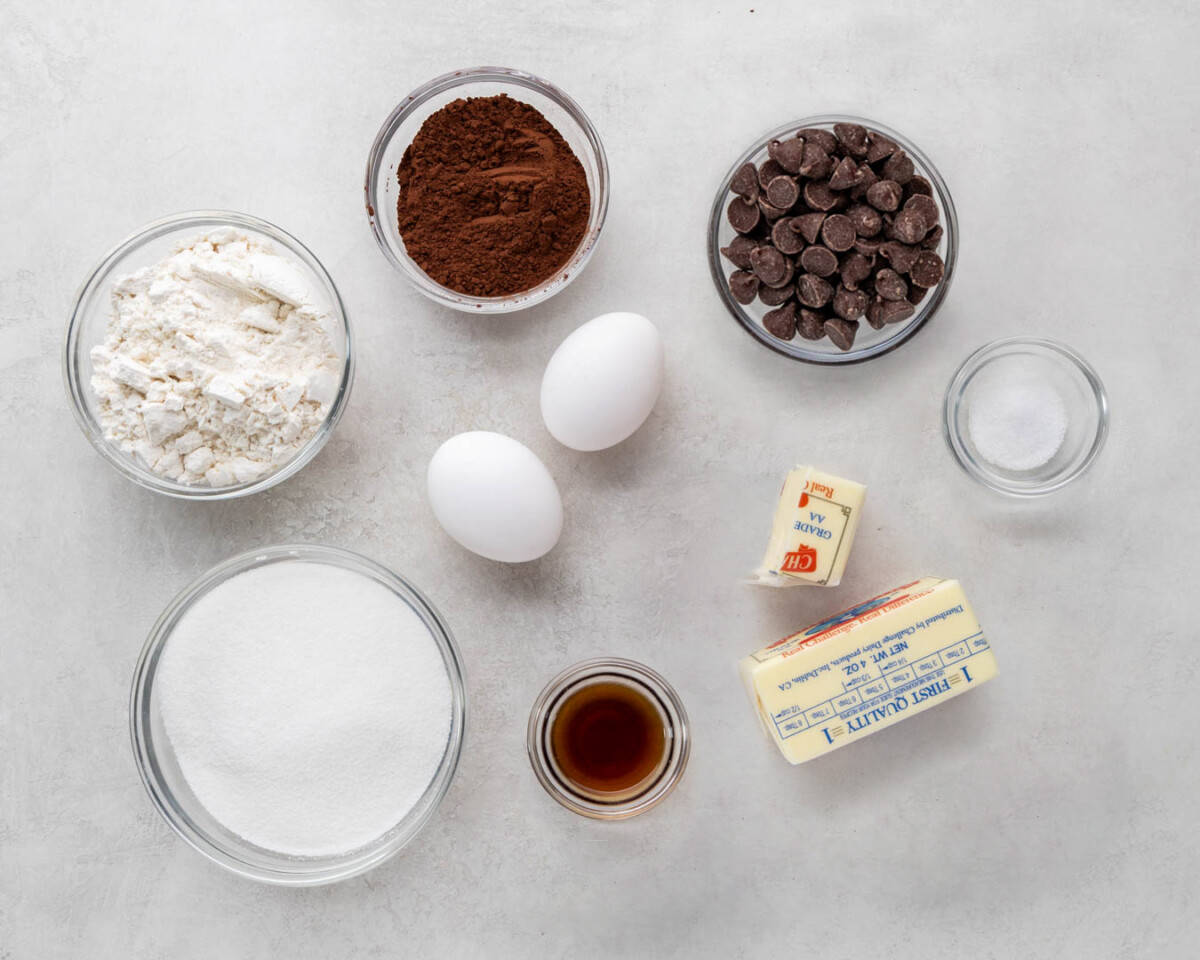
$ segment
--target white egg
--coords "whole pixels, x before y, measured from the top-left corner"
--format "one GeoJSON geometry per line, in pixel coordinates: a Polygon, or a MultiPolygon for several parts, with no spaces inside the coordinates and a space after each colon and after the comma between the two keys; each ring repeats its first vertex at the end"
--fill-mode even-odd
{"type": "Polygon", "coordinates": [[[656,327],[645,317],[634,313],[617,312],[599,316],[577,328],[560,345],[547,364],[541,388],[541,411],[547,428],[556,439],[567,446],[580,451],[594,451],[608,448],[628,438],[644,423],[658,399],[664,376],[664,347],[656,327]]]}
{"type": "Polygon", "coordinates": [[[459,434],[446,441],[431,458],[427,474],[428,497],[435,516],[447,534],[469,550],[489,559],[512,563],[536,560],[554,547],[560,537],[563,521],[562,502],[555,481],[541,460],[524,445],[504,435],[491,432],[478,431],[459,434]]]}

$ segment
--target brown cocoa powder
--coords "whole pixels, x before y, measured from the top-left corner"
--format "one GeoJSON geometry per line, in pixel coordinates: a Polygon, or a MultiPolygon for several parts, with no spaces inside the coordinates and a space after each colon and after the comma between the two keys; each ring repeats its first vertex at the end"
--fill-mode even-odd
{"type": "Polygon", "coordinates": [[[590,213],[590,192],[582,165],[560,134],[537,109],[502,95],[454,100],[427,118],[402,158],[397,173],[400,189],[397,211],[399,229],[408,254],[437,283],[464,294],[483,297],[511,295],[537,286],[564,266],[582,241],[590,213]]]}

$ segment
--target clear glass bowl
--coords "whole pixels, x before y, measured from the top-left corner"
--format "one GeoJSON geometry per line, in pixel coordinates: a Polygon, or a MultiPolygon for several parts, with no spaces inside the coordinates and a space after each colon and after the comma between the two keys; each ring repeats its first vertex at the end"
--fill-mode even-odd
{"type": "Polygon", "coordinates": [[[353,383],[354,355],[348,317],[332,279],[316,257],[300,241],[277,226],[252,216],[226,211],[194,211],[173,215],[148,224],[112,249],[86,279],[77,296],[68,326],[64,351],[64,374],[77,422],[93,446],[126,477],[141,486],[165,495],[187,499],[220,500],[250,495],[276,485],[305,467],[325,444],[343,413],[353,383]],[[338,391],[323,424],[293,458],[272,473],[249,482],[217,487],[181,483],[161,476],[105,438],[90,382],[92,374],[91,348],[104,341],[111,312],[110,290],[113,278],[151,265],[171,254],[179,242],[187,242],[224,226],[264,239],[298,263],[310,277],[320,305],[336,319],[336,347],[344,360],[338,391]]]}
{"type": "Polygon", "coordinates": [[[564,807],[580,815],[599,820],[623,820],[639,815],[661,802],[675,787],[686,769],[691,745],[687,716],[681,700],[667,681],[652,669],[634,661],[617,658],[599,658],[581,662],[563,671],[546,686],[533,705],[527,729],[527,749],[536,777],[548,794],[564,807]],[[605,680],[629,684],[650,697],[663,719],[666,742],[666,758],[655,779],[636,795],[609,802],[595,799],[575,790],[558,772],[550,745],[550,733],[557,710],[570,694],[589,684],[605,680]]]}
{"type": "Polygon", "coordinates": [[[1094,370],[1080,355],[1062,343],[1047,339],[1018,337],[993,341],[966,358],[948,385],[944,403],[944,436],[958,464],[975,480],[993,490],[1016,497],[1036,497],[1056,491],[1081,475],[1096,460],[1108,433],[1109,409],[1105,388],[1094,370]],[[979,388],[995,378],[1010,382],[1030,381],[1051,386],[1061,398],[1067,412],[1068,425],[1065,437],[1057,452],[1043,465],[1029,470],[1007,470],[990,462],[981,455],[972,440],[969,425],[972,402],[979,388]]]}
{"type": "Polygon", "coordinates": [[[411,583],[373,561],[347,550],[317,545],[280,545],[238,555],[211,569],[182,591],[167,607],[153,627],[135,668],[130,704],[132,745],[139,774],[158,812],[181,838],[205,856],[236,874],[267,883],[296,886],[325,884],[355,876],[382,863],[406,846],[428,822],[450,786],[460,758],[466,717],[465,682],[460,655],[449,629],[437,610],[411,583]],[[236,575],[263,565],[292,562],[331,564],[370,577],[396,594],[422,619],[440,649],[451,688],[452,724],[440,765],[420,799],[392,829],[367,846],[335,856],[294,857],[263,849],[234,834],[208,813],[191,790],[183,776],[163,726],[155,679],[158,664],[175,627],[197,599],[236,575]]]}
{"type": "Polygon", "coordinates": [[[949,290],[958,256],[958,222],[952,198],[942,177],[927,156],[903,135],[876,121],[848,115],[825,114],[796,121],[771,131],[758,140],[737,159],[721,182],[711,211],[708,235],[708,255],[711,273],[719,295],[732,315],[751,336],[766,347],[797,360],[830,365],[857,363],[877,357],[894,350],[926,325],[942,304],[949,290]],[[916,173],[931,182],[944,233],[936,250],[943,260],[946,268],[942,281],[928,293],[908,320],[876,331],[866,321],[861,322],[852,350],[842,351],[827,338],[817,341],[798,339],[786,341],[774,337],[762,326],[762,316],[771,309],[756,299],[749,305],[740,304],[730,293],[727,278],[735,268],[720,252],[736,234],[726,217],[726,209],[731,199],[730,184],[735,173],[747,161],[757,166],[768,158],[767,145],[773,139],[789,139],[802,129],[810,127],[830,129],[837,123],[856,123],[886,136],[901,146],[913,160],[916,173]]]}
{"type": "Polygon", "coordinates": [[[609,197],[609,172],[603,145],[589,118],[572,98],[546,81],[527,73],[503,67],[482,67],[443,74],[413,91],[393,110],[377,134],[368,159],[365,184],[366,209],[374,235],[384,255],[426,296],[437,303],[462,311],[496,314],[528,308],[558,293],[580,274],[592,256],[605,220],[609,197]],[[560,270],[536,287],[504,297],[475,297],[449,289],[433,280],[409,257],[399,230],[397,211],[399,186],[396,175],[402,156],[427,118],[450,102],[462,98],[495,96],[504,93],[539,110],[566,140],[582,164],[592,199],[587,227],[576,251],[560,270]]]}

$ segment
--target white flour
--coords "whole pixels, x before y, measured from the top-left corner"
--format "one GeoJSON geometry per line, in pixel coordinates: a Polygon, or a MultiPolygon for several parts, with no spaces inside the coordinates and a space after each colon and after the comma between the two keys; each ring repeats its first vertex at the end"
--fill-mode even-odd
{"type": "Polygon", "coordinates": [[[434,777],[446,747],[451,725],[451,690],[440,651],[421,619],[399,597],[367,576],[324,563],[282,562],[241,573],[203,596],[179,622],[167,643],[157,673],[162,720],[182,774],[204,808],[229,829],[254,844],[286,855],[315,856],[348,852],[381,837],[413,807],[434,777]]]}
{"type": "Polygon", "coordinates": [[[226,228],[207,234],[159,263],[115,280],[112,292],[113,311],[105,341],[92,349],[93,381],[103,433],[158,474],[171,480],[217,487],[256,480],[288,462],[318,429],[338,391],[342,362],[334,346],[334,318],[316,306],[302,269],[259,240],[226,228]]]}

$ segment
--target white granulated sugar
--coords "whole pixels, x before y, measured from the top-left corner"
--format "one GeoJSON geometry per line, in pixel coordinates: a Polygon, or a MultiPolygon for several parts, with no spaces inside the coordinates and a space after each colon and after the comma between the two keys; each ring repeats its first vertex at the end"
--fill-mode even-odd
{"type": "Polygon", "coordinates": [[[105,341],[92,349],[93,386],[104,435],[161,477],[180,482],[218,487],[257,480],[287,463],[318,429],[328,413],[340,381],[342,361],[335,347],[334,317],[314,303],[311,286],[300,266],[276,253],[267,242],[225,228],[183,246],[163,261],[117,279],[112,290],[112,312],[105,341]]]}
{"type": "Polygon", "coordinates": [[[440,650],[422,621],[403,600],[367,576],[327,564],[285,561],[238,574],[199,599],[180,621],[167,641],[157,674],[162,720],[183,776],[204,808],[230,830],[262,848],[293,856],[332,855],[356,849],[382,836],[411,809],[431,782],[443,756],[451,728],[451,688],[440,650]]]}
{"type": "Polygon", "coordinates": [[[999,468],[1015,472],[1035,469],[1047,463],[1061,447],[1068,429],[1068,413],[1062,397],[1052,385],[1036,379],[993,378],[980,383],[971,399],[968,415],[968,427],[973,444],[982,457],[999,468]]]}

